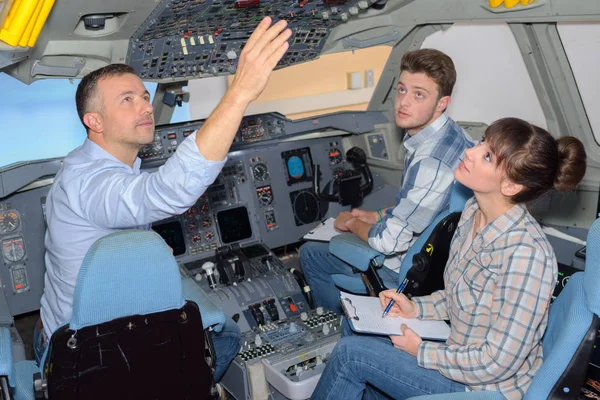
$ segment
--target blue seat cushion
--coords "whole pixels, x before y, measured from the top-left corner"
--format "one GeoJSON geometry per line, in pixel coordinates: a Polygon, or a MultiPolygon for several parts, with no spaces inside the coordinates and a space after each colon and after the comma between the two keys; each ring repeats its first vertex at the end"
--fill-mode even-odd
{"type": "Polygon", "coordinates": [[[600,219],[596,219],[589,230],[587,238],[587,252],[585,272],[586,276],[584,284],[586,295],[586,302],[589,309],[597,315],[600,315],[600,290],[598,286],[600,279],[600,219]]]}
{"type": "Polygon", "coordinates": [[[584,287],[584,272],[577,272],[571,276],[567,284],[560,294],[550,307],[548,326],[543,338],[543,348],[544,362],[534,379],[526,394],[525,399],[543,399],[547,398],[555,384],[566,369],[593,321],[593,313],[586,307],[584,287]]]}
{"type": "Polygon", "coordinates": [[[370,247],[369,244],[353,234],[345,233],[336,236],[332,238],[329,244],[329,252],[343,261],[362,271],[366,271],[372,259],[375,259],[377,265],[382,265],[384,259],[384,255],[370,247]]]}
{"type": "Polygon", "coordinates": [[[33,379],[33,374],[41,370],[33,360],[29,360],[27,361],[21,361],[15,364],[16,386],[14,393],[14,400],[34,400],[33,379]]]}
{"type": "Polygon", "coordinates": [[[169,248],[161,237],[153,231],[144,231],[126,230],[111,234],[100,239],[91,246],[84,259],[78,276],[74,293],[72,318],[70,322],[70,329],[76,330],[86,326],[98,324],[129,315],[141,315],[181,308],[184,304],[181,279],[177,263],[169,248]],[[142,280],[144,285],[134,284],[133,280],[142,280]]]}

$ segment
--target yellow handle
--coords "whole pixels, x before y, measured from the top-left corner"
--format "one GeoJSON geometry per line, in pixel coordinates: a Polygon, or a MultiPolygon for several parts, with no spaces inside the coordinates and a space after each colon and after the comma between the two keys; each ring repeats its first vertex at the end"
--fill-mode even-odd
{"type": "Polygon", "coordinates": [[[39,16],[36,20],[32,33],[27,45],[30,47],[34,46],[40,33],[51,10],[56,0],[44,0],[43,6],[39,16]]]}

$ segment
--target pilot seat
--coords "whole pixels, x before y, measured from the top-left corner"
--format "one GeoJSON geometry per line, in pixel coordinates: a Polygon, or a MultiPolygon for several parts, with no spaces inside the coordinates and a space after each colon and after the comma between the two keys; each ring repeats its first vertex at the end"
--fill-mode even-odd
{"type": "Polygon", "coordinates": [[[0,376],[4,376],[8,386],[2,387],[2,397],[20,399],[44,398],[49,399],[126,399],[141,398],[164,399],[212,399],[215,392],[211,367],[214,361],[210,336],[204,327],[220,329],[225,320],[223,311],[216,307],[193,281],[182,278],[176,260],[162,238],[153,231],[126,230],[114,233],[100,239],[91,247],[85,257],[77,279],[71,320],[53,333],[48,347],[38,367],[34,361],[12,362],[12,350],[9,329],[0,327],[0,376]],[[186,302],[185,297],[194,299],[186,302]]]}

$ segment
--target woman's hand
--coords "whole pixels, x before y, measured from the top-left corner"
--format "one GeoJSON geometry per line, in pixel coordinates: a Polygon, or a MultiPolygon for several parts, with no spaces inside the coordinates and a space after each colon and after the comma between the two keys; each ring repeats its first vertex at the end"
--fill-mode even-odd
{"type": "Polygon", "coordinates": [[[388,313],[388,315],[393,316],[399,316],[405,318],[413,318],[417,317],[417,306],[402,293],[398,294],[395,290],[390,290],[380,292],[379,296],[383,311],[392,299],[395,301],[392,307],[388,313]]]}
{"type": "Polygon", "coordinates": [[[402,350],[416,357],[418,352],[418,347],[422,341],[421,337],[417,335],[414,331],[408,328],[406,324],[402,324],[401,329],[403,335],[399,336],[389,336],[395,348],[402,350]]]}

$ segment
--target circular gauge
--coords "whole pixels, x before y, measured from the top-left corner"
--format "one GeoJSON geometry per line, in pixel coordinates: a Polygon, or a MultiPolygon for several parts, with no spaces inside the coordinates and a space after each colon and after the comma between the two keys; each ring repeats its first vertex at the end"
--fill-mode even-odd
{"type": "Polygon", "coordinates": [[[186,227],[187,231],[190,233],[197,233],[199,229],[197,222],[193,221],[188,221],[186,227]]]}
{"type": "Polygon", "coordinates": [[[199,235],[194,235],[191,237],[191,241],[194,243],[196,243],[200,242],[201,239],[199,235]]]}
{"type": "Polygon", "coordinates": [[[265,186],[267,187],[258,188],[257,190],[257,194],[259,199],[259,203],[262,205],[267,205],[271,204],[273,200],[273,196],[272,191],[270,186],[265,186]]]}
{"type": "Polygon", "coordinates": [[[261,163],[260,163],[253,166],[252,171],[253,176],[256,181],[264,181],[268,179],[269,177],[268,169],[266,165],[261,163]]]}
{"type": "Polygon", "coordinates": [[[205,242],[210,243],[212,243],[214,240],[215,235],[214,234],[212,231],[209,231],[204,234],[204,236],[205,242]]]}
{"type": "Polygon", "coordinates": [[[200,214],[204,214],[208,213],[209,209],[209,204],[207,199],[203,196],[203,198],[202,196],[198,202],[197,208],[199,213],[200,214]]]}
{"type": "Polygon", "coordinates": [[[14,239],[3,241],[2,246],[4,257],[9,261],[15,262],[20,260],[24,257],[25,253],[22,237],[17,239],[14,239]]]}
{"type": "Polygon", "coordinates": [[[293,205],[293,210],[296,217],[302,224],[307,224],[318,220],[319,214],[319,205],[317,200],[315,196],[310,192],[306,191],[302,191],[294,198],[293,205]]]}
{"type": "Polygon", "coordinates": [[[201,220],[201,224],[202,228],[208,228],[212,225],[212,221],[210,217],[208,215],[201,220]]]}
{"type": "Polygon", "coordinates": [[[184,214],[186,218],[192,218],[196,216],[197,210],[195,206],[193,206],[189,208],[184,214]]]}
{"type": "Polygon", "coordinates": [[[328,156],[330,165],[334,165],[338,164],[342,162],[342,156],[341,152],[336,148],[334,147],[329,150],[328,156]]]}
{"type": "Polygon", "coordinates": [[[0,232],[7,233],[15,231],[18,227],[20,222],[19,217],[16,212],[8,212],[0,215],[0,232]]]}

